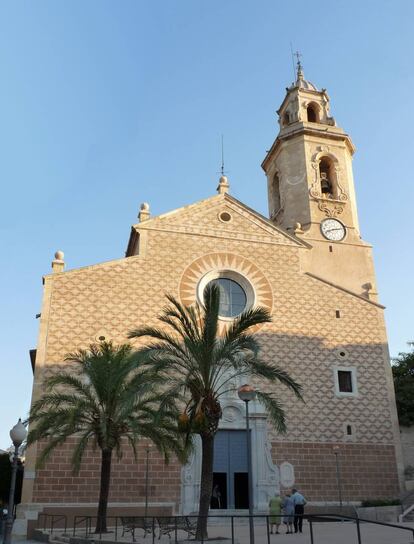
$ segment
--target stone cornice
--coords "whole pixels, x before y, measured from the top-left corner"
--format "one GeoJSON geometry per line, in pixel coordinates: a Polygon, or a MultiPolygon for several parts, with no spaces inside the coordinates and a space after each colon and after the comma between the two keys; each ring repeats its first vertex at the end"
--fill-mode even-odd
{"type": "Polygon", "coordinates": [[[330,281],[320,277],[310,272],[305,272],[306,275],[316,280],[326,284],[336,289],[338,289],[365,302],[373,305],[381,309],[385,309],[385,306],[381,305],[381,304],[364,297],[348,289],[338,285],[330,281]]]}
{"type": "Polygon", "coordinates": [[[279,134],[269,150],[267,152],[266,156],[261,165],[263,170],[266,172],[270,161],[283,141],[287,141],[296,137],[304,135],[316,136],[319,138],[340,141],[344,141],[351,155],[353,155],[356,149],[349,135],[343,132],[331,131],[329,126],[325,125],[320,125],[323,129],[308,126],[304,126],[304,123],[296,123],[300,126],[296,129],[284,134],[279,134]]]}

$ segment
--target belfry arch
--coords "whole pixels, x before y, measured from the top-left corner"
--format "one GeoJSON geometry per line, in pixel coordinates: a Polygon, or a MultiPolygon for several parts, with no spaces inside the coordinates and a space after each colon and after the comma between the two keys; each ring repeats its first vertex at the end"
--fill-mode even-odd
{"type": "Polygon", "coordinates": [[[321,196],[325,198],[337,199],[340,191],[339,187],[338,170],[339,172],[338,163],[338,159],[333,154],[323,151],[314,156],[313,161],[316,170],[317,184],[321,196]]]}
{"type": "Polygon", "coordinates": [[[320,123],[320,120],[319,105],[314,102],[310,102],[306,107],[306,111],[307,119],[308,122],[320,123]]]}

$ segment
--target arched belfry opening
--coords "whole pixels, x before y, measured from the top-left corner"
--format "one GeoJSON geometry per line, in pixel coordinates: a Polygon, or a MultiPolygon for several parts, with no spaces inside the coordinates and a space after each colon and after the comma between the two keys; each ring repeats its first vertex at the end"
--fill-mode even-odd
{"type": "Polygon", "coordinates": [[[329,157],[321,157],[319,164],[319,176],[321,188],[321,193],[323,197],[330,198],[335,198],[335,170],[333,162],[329,157]]]}
{"type": "Polygon", "coordinates": [[[311,103],[309,104],[308,104],[306,109],[307,115],[307,121],[310,122],[319,123],[319,113],[316,104],[311,103]]]}

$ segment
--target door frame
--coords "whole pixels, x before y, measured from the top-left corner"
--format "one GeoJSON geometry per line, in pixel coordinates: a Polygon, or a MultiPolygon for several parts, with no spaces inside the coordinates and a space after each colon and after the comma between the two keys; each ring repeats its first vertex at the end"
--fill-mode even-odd
{"type": "MultiPolygon", "coordinates": [[[[267,415],[262,405],[256,400],[249,403],[249,419],[251,434],[252,456],[253,500],[253,507],[255,512],[267,512],[269,499],[276,492],[280,493],[280,476],[279,467],[273,463],[271,453],[271,446],[268,435],[267,415]]],[[[201,471],[201,438],[196,434],[194,442],[194,450],[187,464],[182,467],[181,480],[181,503],[178,511],[185,515],[197,512],[199,500],[201,471]]],[[[219,430],[246,430],[246,425],[244,403],[238,399],[234,393],[221,400],[223,414],[220,421],[219,430]]]]}

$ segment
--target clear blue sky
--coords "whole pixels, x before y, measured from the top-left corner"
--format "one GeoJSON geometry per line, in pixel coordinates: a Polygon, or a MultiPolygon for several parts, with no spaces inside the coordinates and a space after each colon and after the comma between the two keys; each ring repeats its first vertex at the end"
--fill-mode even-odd
{"type": "Polygon", "coordinates": [[[2,210],[0,215],[1,265],[1,408],[0,447],[8,446],[8,430],[19,416],[25,417],[29,406],[32,379],[28,350],[36,345],[42,290],[41,275],[49,272],[54,251],[63,249],[69,269],[123,256],[129,232],[141,202],[148,201],[154,215],[214,194],[220,165],[220,133],[225,133],[226,162],[233,195],[263,213],[267,213],[266,183],[259,165],[277,133],[276,111],[293,76],[289,42],[302,51],[305,76],[317,85],[328,89],[336,122],[348,131],[357,147],[354,168],[363,238],[373,244],[381,301],[385,304],[391,353],[407,350],[406,341],[414,339],[412,312],[413,229],[412,224],[414,192],[413,167],[413,1],[338,1],[311,5],[306,1],[179,0],[173,1],[40,1],[0,2],[0,173],[2,210]]]}

